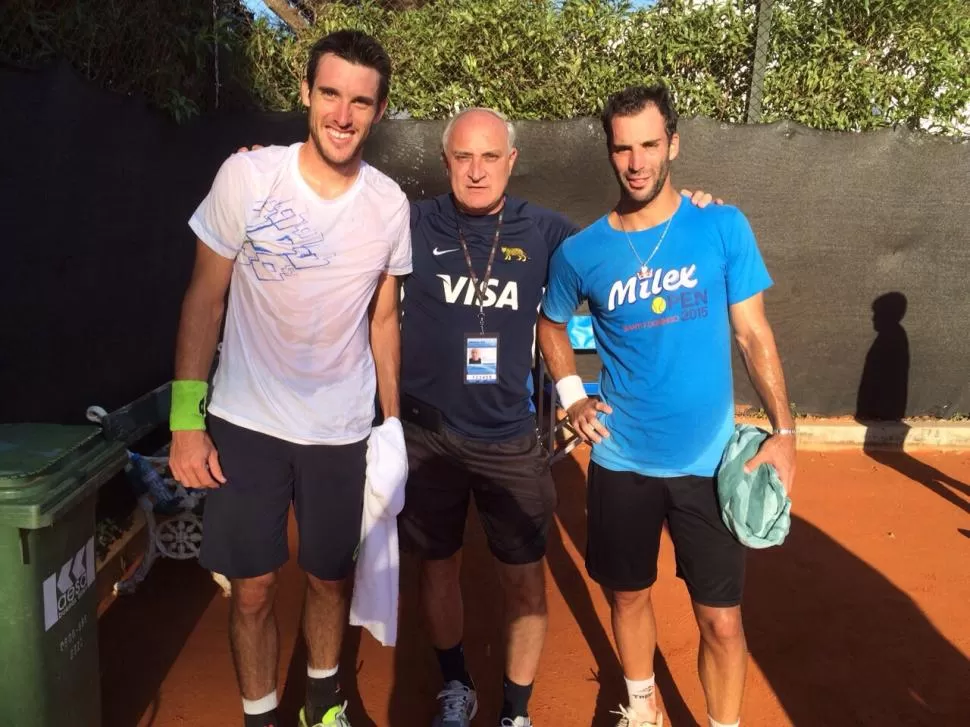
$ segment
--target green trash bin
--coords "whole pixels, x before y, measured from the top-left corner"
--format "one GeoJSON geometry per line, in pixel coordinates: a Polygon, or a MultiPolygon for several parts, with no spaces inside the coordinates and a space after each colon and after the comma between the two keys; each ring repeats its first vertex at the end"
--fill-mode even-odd
{"type": "Polygon", "coordinates": [[[21,727],[51,727],[69,724],[73,727],[100,727],[101,720],[96,598],[95,511],[97,487],[123,469],[128,457],[123,443],[108,441],[98,426],[74,426],[50,424],[0,424],[0,659],[3,663],[3,674],[0,678],[0,724],[21,727]]]}

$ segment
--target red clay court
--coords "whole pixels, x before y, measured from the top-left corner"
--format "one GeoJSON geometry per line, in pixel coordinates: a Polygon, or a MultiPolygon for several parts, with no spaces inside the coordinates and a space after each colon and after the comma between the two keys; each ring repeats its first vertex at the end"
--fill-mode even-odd
{"type": "MultiPolygon", "coordinates": [[[[791,535],[781,548],[750,553],[745,602],[745,623],[751,658],[742,723],[746,727],[892,725],[970,726],[970,453],[923,453],[801,452],[791,535]]],[[[241,705],[231,667],[227,631],[228,602],[197,562],[160,561],[136,595],[117,599],[100,619],[104,727],[234,726],[241,724],[241,705]]],[[[584,491],[587,448],[555,466],[560,502],[548,554],[550,630],[530,710],[537,727],[612,726],[626,690],[612,644],[607,597],[585,575],[582,557],[585,538],[584,491]]],[[[418,612],[413,564],[405,561],[402,572],[401,638],[396,649],[380,647],[366,632],[351,630],[341,667],[353,727],[428,727],[440,676],[418,612]]],[[[704,704],[695,669],[697,635],[683,585],[674,575],[671,545],[665,538],[654,597],[659,633],[657,680],[669,725],[706,727],[704,704]]],[[[466,653],[483,702],[475,725],[497,725],[501,694],[502,654],[500,593],[479,526],[473,516],[465,558],[466,653]]],[[[295,724],[304,689],[305,655],[299,634],[302,577],[293,560],[283,571],[278,603],[281,626],[281,700],[287,727],[295,724]]]]}

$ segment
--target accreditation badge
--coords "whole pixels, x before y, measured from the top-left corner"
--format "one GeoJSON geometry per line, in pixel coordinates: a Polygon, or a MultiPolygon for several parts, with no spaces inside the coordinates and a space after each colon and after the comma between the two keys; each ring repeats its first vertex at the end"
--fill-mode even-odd
{"type": "Polygon", "coordinates": [[[498,360],[499,338],[498,334],[488,333],[465,334],[465,345],[464,352],[465,370],[464,379],[466,384],[494,384],[498,382],[498,360]]]}

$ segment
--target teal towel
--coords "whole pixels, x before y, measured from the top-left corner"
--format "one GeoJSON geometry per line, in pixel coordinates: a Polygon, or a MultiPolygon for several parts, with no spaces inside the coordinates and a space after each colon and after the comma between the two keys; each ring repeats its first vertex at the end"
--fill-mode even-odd
{"type": "Polygon", "coordinates": [[[771,464],[764,463],[751,473],[744,473],[744,464],[756,454],[761,444],[768,436],[768,432],[750,425],[738,424],[725,449],[717,472],[717,492],[723,521],[731,533],[745,546],[760,549],[782,544],[789,532],[791,521],[791,500],[786,493],[775,468],[771,464]]]}

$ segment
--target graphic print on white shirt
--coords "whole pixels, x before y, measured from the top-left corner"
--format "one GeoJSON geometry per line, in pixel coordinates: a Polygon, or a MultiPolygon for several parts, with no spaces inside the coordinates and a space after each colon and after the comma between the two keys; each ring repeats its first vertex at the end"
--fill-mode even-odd
{"type": "Polygon", "coordinates": [[[364,162],[351,188],[335,200],[320,199],[304,181],[298,167],[299,144],[232,155],[221,167],[210,191],[189,222],[199,239],[219,255],[235,260],[229,295],[222,352],[214,383],[209,412],[234,424],[300,444],[345,444],[366,438],[373,422],[376,381],[369,337],[368,308],[382,273],[405,275],[411,271],[410,210],[406,197],[395,182],[364,162]]]}
{"type": "Polygon", "coordinates": [[[310,224],[305,215],[294,210],[294,201],[275,198],[255,201],[254,211],[258,216],[254,222],[247,224],[246,231],[247,237],[240,254],[243,261],[251,265],[257,278],[261,280],[280,280],[295,274],[297,270],[324,266],[329,264],[332,254],[325,253],[323,235],[310,224]],[[272,246],[266,242],[253,242],[251,235],[271,235],[276,244],[272,246]]]}

